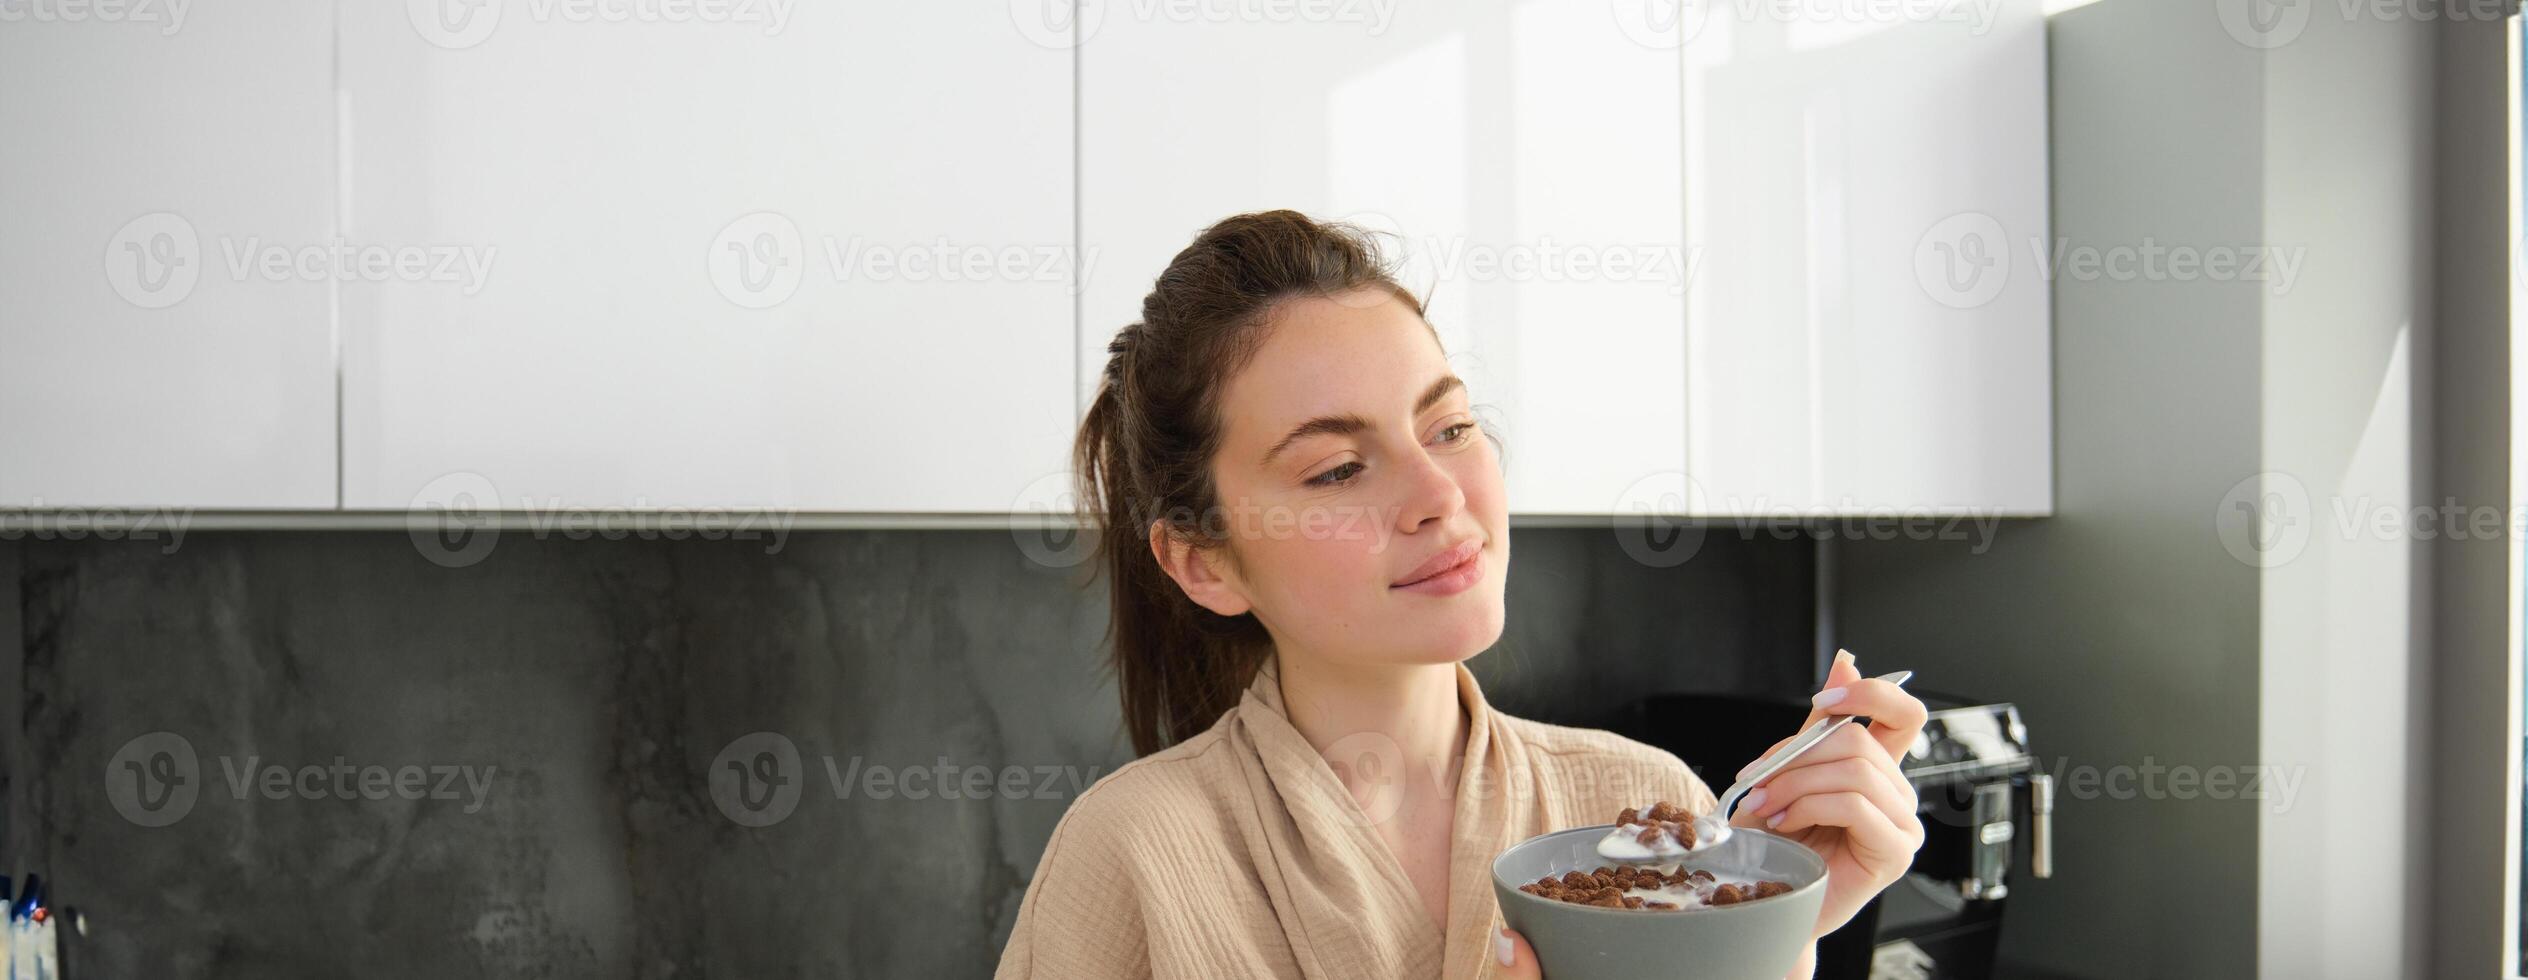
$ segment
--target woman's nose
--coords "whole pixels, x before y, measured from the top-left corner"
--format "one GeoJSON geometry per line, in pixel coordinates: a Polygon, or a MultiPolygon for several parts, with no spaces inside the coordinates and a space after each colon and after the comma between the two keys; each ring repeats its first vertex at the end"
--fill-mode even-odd
{"type": "Polygon", "coordinates": [[[1444,467],[1429,453],[1417,450],[1413,453],[1407,493],[1399,507],[1397,529],[1400,533],[1413,533],[1434,522],[1444,523],[1465,508],[1465,496],[1454,474],[1444,467]]]}

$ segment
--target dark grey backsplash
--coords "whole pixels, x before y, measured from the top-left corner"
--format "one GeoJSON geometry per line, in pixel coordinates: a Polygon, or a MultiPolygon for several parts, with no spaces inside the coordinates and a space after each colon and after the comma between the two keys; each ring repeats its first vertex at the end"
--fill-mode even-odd
{"type": "MultiPolygon", "coordinates": [[[[884,977],[988,975],[1042,845],[1072,795],[1130,757],[1097,652],[1103,601],[1077,574],[1031,561],[1006,533],[802,532],[768,555],[766,541],[545,540],[509,533],[476,565],[442,568],[400,533],[193,533],[170,555],[159,542],[0,542],[0,671],[0,717],[15,734],[0,750],[0,865],[44,872],[92,931],[70,949],[72,977],[884,977]],[[790,780],[787,791],[743,777],[750,770],[790,780]]],[[[1743,690],[1800,696],[1809,682],[1812,561],[1807,542],[1715,531],[1687,563],[1662,569],[1634,561],[1606,529],[1519,530],[1507,636],[1472,664],[1502,709],[1547,720],[1584,720],[1643,692],[1743,690]]]]}

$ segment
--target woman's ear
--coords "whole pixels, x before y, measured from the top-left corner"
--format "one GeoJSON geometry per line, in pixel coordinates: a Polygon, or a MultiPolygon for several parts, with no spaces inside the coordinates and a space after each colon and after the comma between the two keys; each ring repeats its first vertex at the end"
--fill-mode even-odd
{"type": "Polygon", "coordinates": [[[1153,521],[1150,526],[1149,543],[1154,557],[1161,568],[1193,602],[1221,616],[1236,616],[1251,611],[1252,605],[1217,563],[1222,559],[1216,552],[1196,548],[1169,532],[1165,521],[1153,521]]]}

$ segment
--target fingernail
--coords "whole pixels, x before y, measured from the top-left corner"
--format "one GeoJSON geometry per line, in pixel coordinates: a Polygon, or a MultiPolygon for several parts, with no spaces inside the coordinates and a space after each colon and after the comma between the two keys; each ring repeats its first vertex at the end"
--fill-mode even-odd
{"type": "Polygon", "coordinates": [[[1820,708],[1832,706],[1844,700],[1848,694],[1848,687],[1837,687],[1821,691],[1812,698],[1813,705],[1820,708]]]}
{"type": "Polygon", "coordinates": [[[1787,816],[1787,810],[1775,814],[1765,820],[1768,828],[1777,828],[1787,816]]]}
{"type": "Polygon", "coordinates": [[[1761,809],[1767,794],[1765,789],[1759,788],[1749,792],[1741,799],[1740,810],[1751,813],[1756,812],[1761,809]]]}
{"type": "Polygon", "coordinates": [[[1514,947],[1505,927],[1496,935],[1495,944],[1496,957],[1499,965],[1506,967],[1512,966],[1514,959],[1514,947]]]}
{"type": "Polygon", "coordinates": [[[1735,779],[1743,779],[1755,768],[1756,764],[1763,760],[1760,758],[1747,763],[1736,775],[1735,779]]]}
{"type": "Polygon", "coordinates": [[[1835,657],[1835,662],[1841,664],[1853,664],[1857,665],[1857,657],[1848,650],[1839,648],[1835,657]]]}

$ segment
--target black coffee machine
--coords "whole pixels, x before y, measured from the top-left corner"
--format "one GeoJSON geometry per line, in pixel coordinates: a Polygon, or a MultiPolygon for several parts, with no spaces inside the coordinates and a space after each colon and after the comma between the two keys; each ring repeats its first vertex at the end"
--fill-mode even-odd
{"type": "MultiPolygon", "coordinates": [[[[2019,841],[2025,838],[2029,875],[2050,878],[2053,783],[2029,750],[2027,732],[2014,705],[1915,690],[1932,711],[1920,738],[1899,765],[1917,790],[1926,839],[1909,873],[1861,910],[1848,925],[1820,941],[1816,976],[1822,980],[1979,980],[1993,976],[2002,922],[2019,841]]],[[[1726,696],[1664,695],[1640,701],[1606,727],[1675,753],[1719,792],[1727,787],[1738,768],[1790,733],[1806,718],[1809,704],[1726,696]]]]}

